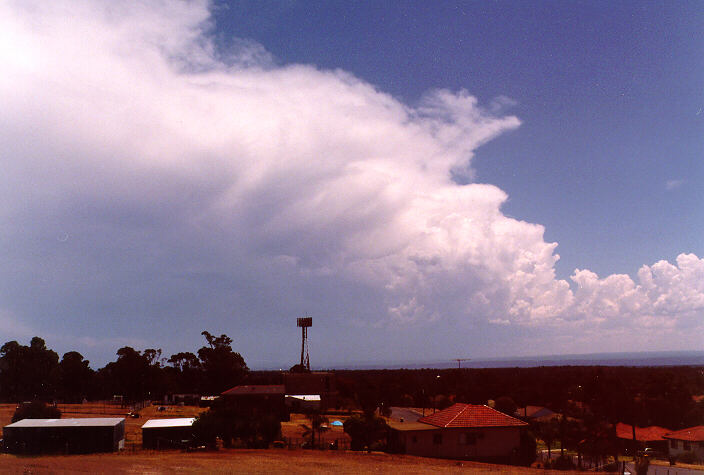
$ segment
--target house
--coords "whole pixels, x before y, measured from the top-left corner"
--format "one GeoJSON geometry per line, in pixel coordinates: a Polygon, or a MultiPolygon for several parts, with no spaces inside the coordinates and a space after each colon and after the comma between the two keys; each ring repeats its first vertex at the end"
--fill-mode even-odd
{"type": "Polygon", "coordinates": [[[222,393],[221,396],[225,400],[225,404],[233,406],[242,411],[257,415],[274,414],[282,421],[289,419],[289,414],[285,402],[285,390],[283,385],[240,385],[232,388],[222,393]]]}
{"type": "Polygon", "coordinates": [[[179,448],[182,447],[193,439],[192,428],[195,418],[168,418],[166,419],[149,419],[142,427],[142,442],[143,448],[150,449],[179,448]]]}
{"type": "Polygon", "coordinates": [[[284,374],[284,381],[285,393],[288,395],[299,395],[320,396],[320,408],[324,411],[328,409],[337,407],[338,401],[338,393],[336,387],[336,381],[335,374],[331,372],[288,372],[284,374]]]}
{"type": "Polygon", "coordinates": [[[664,435],[664,438],[669,441],[669,450],[671,456],[677,457],[690,452],[694,453],[694,459],[700,462],[704,461],[704,425],[702,425],[671,432],[664,435]]]}
{"type": "Polygon", "coordinates": [[[456,403],[451,407],[419,419],[415,422],[402,422],[390,421],[389,447],[393,452],[430,457],[460,459],[470,459],[500,461],[505,461],[517,453],[520,447],[521,430],[528,427],[527,423],[507,415],[485,405],[477,405],[456,403]]]}
{"type": "Polygon", "coordinates": [[[319,411],[321,406],[321,395],[293,395],[285,394],[285,401],[287,406],[291,412],[298,413],[312,411],[319,411]]]}
{"type": "Polygon", "coordinates": [[[119,450],[124,448],[125,438],[125,418],[68,418],[66,419],[24,419],[3,427],[4,446],[8,452],[37,454],[42,453],[77,453],[110,452],[119,450]]]}
{"type": "Polygon", "coordinates": [[[541,406],[535,406],[529,405],[522,408],[518,408],[515,413],[515,417],[519,417],[530,420],[538,420],[540,421],[549,419],[558,416],[558,414],[548,408],[541,406]]]}
{"type": "MultiPolygon", "coordinates": [[[[672,430],[666,428],[657,426],[639,427],[635,426],[635,437],[638,450],[642,450],[648,447],[666,454],[668,452],[667,441],[664,436],[672,430]]],[[[618,440],[619,448],[619,453],[627,453],[631,454],[633,449],[633,426],[620,422],[615,425],[616,436],[618,440]]]]}

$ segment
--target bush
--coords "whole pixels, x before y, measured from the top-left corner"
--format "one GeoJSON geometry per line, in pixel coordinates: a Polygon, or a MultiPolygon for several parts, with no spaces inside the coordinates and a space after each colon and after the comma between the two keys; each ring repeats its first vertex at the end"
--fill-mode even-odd
{"type": "Polygon", "coordinates": [[[552,465],[552,469],[563,470],[574,470],[576,467],[570,458],[566,456],[561,456],[556,459],[552,465]]]}
{"type": "Polygon", "coordinates": [[[384,441],[387,433],[388,427],[385,420],[371,413],[370,414],[350,416],[344,423],[344,432],[350,436],[351,440],[351,450],[366,450],[370,451],[374,448],[378,449],[384,446],[384,441]]]}
{"type": "Polygon", "coordinates": [[[61,412],[57,407],[48,405],[42,401],[34,401],[30,403],[23,403],[18,406],[12,418],[12,423],[25,419],[57,419],[61,418],[61,412]]]}
{"type": "Polygon", "coordinates": [[[698,461],[696,455],[693,451],[689,451],[679,455],[676,461],[689,464],[693,464],[697,462],[698,461]]]}

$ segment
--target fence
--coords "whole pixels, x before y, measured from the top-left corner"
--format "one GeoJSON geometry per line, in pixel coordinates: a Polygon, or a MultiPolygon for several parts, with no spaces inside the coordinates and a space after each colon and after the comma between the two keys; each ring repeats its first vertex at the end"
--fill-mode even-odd
{"type": "MultiPolygon", "coordinates": [[[[321,450],[350,450],[350,439],[345,437],[337,438],[331,438],[323,437],[322,441],[316,441],[315,448],[321,450]]],[[[283,440],[287,449],[291,449],[306,448],[310,448],[311,442],[310,438],[284,437],[283,440]]]]}
{"type": "MultiPolygon", "coordinates": [[[[582,470],[597,471],[608,465],[605,459],[601,457],[593,457],[586,455],[581,456],[565,452],[565,457],[576,467],[582,470]]],[[[548,453],[546,449],[538,453],[537,460],[544,464],[548,461],[548,453]]],[[[553,449],[551,452],[551,462],[554,463],[560,456],[560,449],[553,449]]]]}
{"type": "Polygon", "coordinates": [[[93,401],[88,403],[76,404],[66,404],[58,403],[54,405],[64,414],[98,414],[123,416],[128,412],[133,412],[138,411],[147,406],[151,405],[151,401],[141,401],[129,404],[115,401],[93,401]]]}

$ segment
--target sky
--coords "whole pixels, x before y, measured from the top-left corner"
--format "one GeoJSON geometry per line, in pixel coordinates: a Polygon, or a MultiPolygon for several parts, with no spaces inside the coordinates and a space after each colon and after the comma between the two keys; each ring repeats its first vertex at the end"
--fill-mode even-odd
{"type": "Polygon", "coordinates": [[[203,330],[229,336],[252,369],[288,367],[298,362],[301,341],[295,318],[311,315],[310,358],[313,368],[477,358],[629,351],[704,350],[704,42],[704,13],[699,2],[542,2],[140,1],[9,1],[0,5],[0,342],[41,336],[56,352],[80,351],[96,369],[113,360],[119,347],[162,348],[164,356],[204,346],[203,330]]]}

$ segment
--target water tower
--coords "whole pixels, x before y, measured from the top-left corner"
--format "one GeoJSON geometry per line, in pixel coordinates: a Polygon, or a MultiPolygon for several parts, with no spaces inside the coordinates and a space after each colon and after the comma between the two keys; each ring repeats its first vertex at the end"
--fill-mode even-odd
{"type": "Polygon", "coordinates": [[[300,318],[297,318],[297,326],[302,329],[302,339],[301,356],[300,365],[310,371],[310,366],[308,349],[307,334],[307,329],[312,326],[312,317],[304,317],[300,318]]]}

